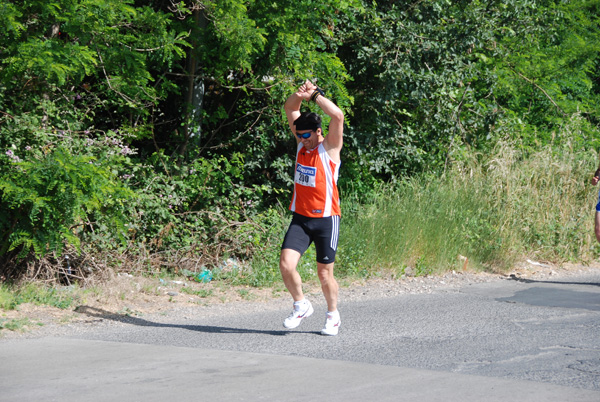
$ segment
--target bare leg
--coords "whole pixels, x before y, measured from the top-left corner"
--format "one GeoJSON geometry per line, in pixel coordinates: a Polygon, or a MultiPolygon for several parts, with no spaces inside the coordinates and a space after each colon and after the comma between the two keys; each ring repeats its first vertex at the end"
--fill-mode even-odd
{"type": "Polygon", "coordinates": [[[339,289],[338,283],[334,277],[334,263],[326,264],[321,263],[317,263],[318,275],[325,298],[327,302],[328,307],[328,311],[333,312],[337,310],[337,306],[339,289]]]}
{"type": "Polygon", "coordinates": [[[296,269],[301,255],[299,252],[291,249],[282,249],[280,259],[280,269],[284,284],[292,296],[295,302],[304,299],[304,296],[302,290],[302,281],[300,276],[296,269]]]}

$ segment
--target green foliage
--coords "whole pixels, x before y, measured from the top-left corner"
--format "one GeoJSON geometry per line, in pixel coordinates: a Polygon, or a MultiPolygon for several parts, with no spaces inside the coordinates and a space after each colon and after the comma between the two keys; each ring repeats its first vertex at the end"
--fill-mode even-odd
{"type": "Polygon", "coordinates": [[[144,124],[158,100],[177,88],[163,75],[185,54],[187,32],[173,30],[170,15],[145,6],[135,6],[133,1],[72,0],[61,2],[28,1],[17,4],[3,4],[0,8],[0,17],[6,24],[8,33],[0,38],[0,161],[0,206],[4,212],[0,220],[1,254],[13,250],[23,256],[31,250],[41,259],[50,253],[58,256],[67,244],[78,246],[85,235],[102,237],[105,244],[118,244],[124,240],[122,218],[124,198],[133,196],[120,182],[119,176],[127,176],[134,138],[147,136],[151,130],[144,124]]]}
{"type": "Polygon", "coordinates": [[[587,261],[598,258],[598,248],[594,248],[592,205],[596,202],[597,192],[591,189],[583,179],[597,166],[597,154],[593,152],[578,152],[568,145],[580,129],[579,120],[574,119],[568,130],[562,131],[560,145],[548,146],[529,156],[520,144],[502,143],[482,162],[473,159],[462,165],[453,167],[445,176],[419,175],[400,183],[392,189],[387,188],[371,203],[363,204],[362,209],[344,219],[344,235],[340,237],[339,256],[336,270],[341,273],[364,276],[382,271],[403,272],[410,266],[415,274],[429,274],[450,269],[462,269],[466,257],[470,267],[475,269],[500,270],[509,268],[525,256],[553,262],[574,261],[587,261]]]}
{"type": "Polygon", "coordinates": [[[253,60],[261,54],[266,42],[265,31],[258,26],[255,21],[248,16],[248,9],[254,7],[255,1],[247,2],[230,0],[211,3],[207,11],[213,19],[213,24],[215,39],[229,50],[223,53],[217,48],[204,48],[202,53],[206,55],[217,56],[218,62],[215,66],[217,70],[222,71],[224,75],[232,69],[247,71],[251,69],[253,60]]]}
{"type": "Polygon", "coordinates": [[[16,304],[14,293],[10,291],[10,288],[6,285],[0,283],[0,309],[5,310],[11,310],[15,308],[16,304]]]}
{"type": "Polygon", "coordinates": [[[493,23],[477,15],[484,6],[475,5],[463,9],[462,3],[434,1],[402,6],[384,4],[370,7],[369,12],[360,17],[360,28],[350,27],[346,44],[341,50],[342,57],[355,79],[350,85],[361,108],[355,111],[355,126],[348,133],[354,143],[351,158],[353,163],[368,164],[372,172],[385,179],[397,177],[427,168],[443,166],[450,152],[466,142],[475,145],[489,134],[490,125],[495,118],[494,109],[486,98],[494,87],[494,74],[484,68],[477,68],[478,60],[473,54],[473,48],[485,46],[493,23]]]}
{"type": "MultiPolygon", "coordinates": [[[[0,177],[0,189],[2,193],[2,208],[7,212],[0,221],[1,234],[4,246],[0,253],[20,249],[20,255],[24,256],[32,251],[39,259],[50,253],[61,254],[66,244],[79,247],[80,239],[76,234],[92,224],[94,214],[112,214],[113,222],[117,225],[126,197],[132,195],[117,182],[109,166],[100,166],[93,157],[73,155],[63,148],[57,148],[38,158],[33,158],[27,161],[13,163],[13,168],[0,177]]],[[[115,228],[118,234],[119,227],[115,228]]]]}
{"type": "MultiPolygon", "coordinates": [[[[279,269],[279,260],[281,247],[281,243],[289,225],[290,218],[287,212],[281,208],[272,208],[260,216],[259,225],[265,229],[257,239],[257,245],[259,246],[249,262],[250,270],[239,273],[233,283],[246,284],[257,287],[262,286],[268,286],[280,280],[281,276],[279,269]]],[[[303,273],[305,279],[310,278],[306,274],[305,264],[299,264],[298,271],[303,273]]],[[[307,269],[314,269],[314,258],[310,260],[310,253],[308,257],[303,257],[303,261],[308,261],[311,266],[307,269]]]]}
{"type": "MultiPolygon", "coordinates": [[[[29,1],[18,5],[2,5],[2,14],[10,29],[9,34],[0,38],[0,81],[5,93],[0,102],[0,109],[8,110],[7,116],[17,117],[24,113],[31,113],[40,102],[57,95],[61,98],[78,101],[56,103],[66,115],[74,105],[88,119],[94,119],[97,127],[104,125],[107,120],[120,124],[128,119],[140,119],[151,113],[150,107],[174,87],[169,81],[155,77],[153,68],[164,69],[185,55],[185,32],[176,32],[171,29],[169,15],[144,7],[134,7],[132,0],[75,0],[63,2],[29,1]]],[[[61,125],[64,130],[65,118],[61,120],[61,125]]],[[[71,125],[76,121],[65,119],[71,125]]]]}
{"type": "Polygon", "coordinates": [[[354,81],[349,84],[350,92],[356,97],[355,123],[348,134],[352,143],[350,162],[354,165],[368,165],[373,173],[387,181],[424,170],[440,170],[474,150],[488,152],[498,139],[505,138],[504,121],[520,121],[522,129],[508,134],[514,136],[525,135],[524,146],[540,146],[553,141],[552,135],[574,112],[583,111],[590,124],[581,133],[580,146],[589,147],[597,134],[597,94],[593,93],[591,83],[597,79],[598,41],[598,10],[594,2],[534,2],[517,0],[504,2],[451,2],[438,0],[404,5],[387,2],[369,5],[366,13],[359,15],[359,24],[344,24],[346,38],[339,54],[354,81]]]}
{"type": "Polygon", "coordinates": [[[12,331],[24,331],[26,327],[33,325],[38,325],[40,326],[44,324],[38,323],[32,322],[29,318],[13,319],[9,320],[0,318],[0,330],[5,329],[12,331]]]}
{"type": "Polygon", "coordinates": [[[193,272],[200,271],[206,266],[218,269],[228,256],[238,259],[247,259],[262,247],[268,231],[269,215],[263,212],[263,187],[256,185],[248,188],[243,182],[244,164],[239,155],[230,160],[219,156],[209,159],[198,159],[188,164],[180,163],[179,158],[171,158],[159,152],[149,159],[153,164],[135,166],[123,177],[136,196],[125,205],[123,221],[127,230],[128,241],[127,245],[114,243],[113,236],[106,236],[112,221],[101,216],[97,218],[95,231],[86,231],[83,235],[84,242],[94,246],[92,252],[106,252],[117,251],[136,261],[129,266],[131,270],[141,273],[156,273],[157,267],[173,272],[183,269],[193,272]]]}
{"type": "Polygon", "coordinates": [[[184,293],[202,298],[206,298],[212,295],[213,293],[213,289],[192,289],[188,287],[184,287],[180,290],[184,293]]]}
{"type": "MultiPolygon", "coordinates": [[[[125,257],[138,270],[214,267],[216,278],[233,279],[256,286],[277,280],[279,246],[287,217],[280,206],[289,202],[294,144],[281,109],[285,99],[306,78],[314,79],[345,112],[346,123],[340,182],[345,224],[365,230],[356,219],[375,204],[386,220],[405,226],[421,240],[407,251],[401,246],[411,238],[392,238],[386,249],[400,260],[399,271],[409,266],[424,274],[455,260],[455,253],[469,253],[470,261],[506,263],[519,252],[506,249],[516,234],[494,237],[497,214],[484,207],[489,198],[469,198],[473,187],[456,180],[460,167],[474,165],[482,171],[500,145],[513,140],[521,162],[550,146],[552,158],[600,146],[598,1],[509,0],[498,2],[432,0],[411,3],[334,0],[181,2],[118,0],[20,1],[0,5],[0,21],[5,29],[0,41],[0,163],[1,251],[59,255],[66,245],[80,245],[86,253],[114,254],[107,260],[121,265],[125,257]],[[447,227],[439,231],[428,215],[447,214],[447,227]],[[395,186],[391,200],[405,207],[380,204],[388,186],[395,186]],[[243,261],[238,268],[227,270],[221,264],[229,257],[243,261]],[[428,199],[437,199],[439,204],[410,209],[428,199]],[[430,253],[434,248],[446,249],[446,254],[430,253]]],[[[574,256],[587,240],[582,233],[585,213],[573,211],[569,222],[561,215],[530,223],[515,243],[528,252],[574,256]]],[[[338,271],[347,275],[370,276],[365,266],[374,246],[360,236],[341,238],[338,271]]],[[[533,209],[536,202],[519,192],[497,197],[524,212],[533,209]]],[[[300,267],[304,275],[314,276],[310,254],[300,267]]],[[[548,179],[549,188],[567,184],[548,179]]],[[[489,194],[478,181],[474,191],[489,194]]],[[[304,109],[319,111],[313,102],[304,109]]]]}
{"type": "Polygon", "coordinates": [[[19,304],[30,303],[37,305],[45,305],[55,307],[62,309],[66,309],[70,307],[76,302],[72,292],[67,288],[63,290],[33,283],[29,283],[21,286],[16,286],[0,285],[0,309],[5,310],[12,310],[17,308],[19,304]]]}
{"type": "Polygon", "coordinates": [[[546,146],[529,157],[523,148],[514,148],[500,144],[496,154],[503,156],[490,160],[488,167],[488,177],[496,183],[495,191],[489,195],[493,208],[503,212],[500,228],[509,228],[512,232],[510,246],[520,245],[522,253],[553,261],[583,261],[599,257],[594,249],[592,207],[597,199],[597,194],[589,187],[586,179],[597,164],[597,152],[583,150],[573,147],[573,141],[580,137],[584,121],[576,116],[557,136],[557,144],[546,146]]]}
{"type": "Polygon", "coordinates": [[[197,16],[187,18],[184,22],[191,31],[190,38],[196,42],[188,60],[195,61],[195,85],[203,86],[204,92],[188,93],[188,98],[168,99],[188,111],[195,106],[190,99],[201,96],[202,110],[196,122],[184,122],[174,135],[169,134],[167,139],[173,148],[188,150],[187,158],[210,158],[214,152],[229,158],[236,153],[244,155],[245,171],[243,181],[254,184],[265,185],[271,188],[268,202],[275,202],[274,195],[278,189],[289,189],[289,171],[291,167],[293,146],[282,111],[282,105],[291,92],[307,77],[317,78],[318,82],[341,107],[349,112],[353,99],[344,86],[350,78],[334,50],[339,46],[341,38],[337,35],[342,15],[361,5],[357,1],[289,2],[240,1],[212,2],[197,16]]]}
{"type": "Polygon", "coordinates": [[[8,2],[4,2],[0,7],[0,18],[1,24],[5,29],[7,37],[14,40],[24,30],[24,26],[19,20],[22,16],[22,14],[17,7],[13,4],[8,2]]]}
{"type": "MultiPolygon", "coordinates": [[[[592,91],[593,83],[598,77],[596,66],[600,49],[598,26],[598,9],[597,2],[580,1],[572,2],[558,2],[546,1],[538,5],[526,3],[527,22],[520,31],[511,31],[497,39],[503,57],[497,58],[495,69],[498,75],[498,87],[495,94],[500,104],[516,114],[534,128],[528,132],[524,138],[526,145],[539,146],[552,141],[552,131],[559,127],[574,113],[582,113],[594,124],[598,124],[598,94],[592,91]]],[[[596,135],[592,126],[585,128],[577,140],[588,146],[596,135]]]]}

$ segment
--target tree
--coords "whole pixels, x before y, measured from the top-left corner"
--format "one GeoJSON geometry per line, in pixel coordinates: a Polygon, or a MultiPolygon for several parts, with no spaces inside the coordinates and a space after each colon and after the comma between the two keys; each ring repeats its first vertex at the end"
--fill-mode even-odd
{"type": "Polygon", "coordinates": [[[3,2],[0,8],[0,17],[7,29],[0,41],[0,124],[0,207],[3,211],[0,223],[1,253],[12,250],[24,254],[33,249],[39,259],[48,253],[61,253],[65,244],[77,244],[80,239],[71,232],[72,225],[89,229],[94,222],[92,215],[101,212],[110,227],[118,228],[124,212],[121,204],[116,210],[111,205],[119,199],[115,194],[128,194],[120,177],[130,163],[129,156],[136,152],[128,147],[135,138],[143,137],[148,131],[144,130],[161,98],[174,87],[164,74],[168,66],[184,56],[186,34],[171,29],[170,14],[158,12],[146,6],[134,7],[132,0],[84,0],[50,1],[27,0],[19,3],[3,2]]]}
{"type": "Polygon", "coordinates": [[[598,37],[596,4],[589,2],[478,1],[456,2],[438,0],[406,4],[382,2],[368,6],[368,13],[360,16],[358,28],[346,23],[346,38],[339,54],[353,79],[348,88],[356,98],[355,123],[349,133],[355,147],[351,160],[354,169],[366,177],[365,167],[384,181],[423,170],[441,170],[464,152],[485,151],[500,137],[530,132],[529,142],[550,141],[551,131],[578,110],[584,112],[591,122],[597,121],[597,96],[591,90],[598,58],[598,37]],[[519,124],[519,130],[507,129],[519,124]]]}
{"type": "Polygon", "coordinates": [[[239,1],[232,0],[221,2],[187,2],[179,8],[183,26],[191,32],[190,39],[195,45],[188,53],[188,63],[179,67],[182,74],[179,85],[186,88],[187,96],[168,99],[164,104],[177,105],[178,109],[186,118],[181,129],[174,126],[166,126],[159,134],[162,141],[173,141],[180,153],[183,149],[190,160],[199,157],[210,158],[216,154],[231,155],[238,153],[244,155],[246,170],[244,176],[248,184],[265,184],[272,188],[287,186],[291,161],[289,154],[290,137],[281,109],[286,97],[306,78],[315,78],[340,105],[348,111],[353,101],[344,86],[350,78],[335,52],[341,42],[340,31],[341,15],[361,5],[358,1],[331,0],[326,2],[300,1],[291,2],[239,1]],[[188,147],[193,137],[194,147],[188,147]]]}

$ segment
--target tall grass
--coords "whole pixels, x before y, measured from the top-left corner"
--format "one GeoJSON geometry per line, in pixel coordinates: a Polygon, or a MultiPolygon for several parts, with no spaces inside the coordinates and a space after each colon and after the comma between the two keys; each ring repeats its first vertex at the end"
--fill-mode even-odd
{"type": "Polygon", "coordinates": [[[373,202],[366,205],[356,202],[348,208],[352,213],[345,213],[343,230],[340,240],[338,274],[367,276],[382,270],[403,273],[409,269],[416,275],[420,275],[463,267],[467,258],[469,267],[480,270],[503,271],[525,257],[554,262],[570,260],[586,261],[600,256],[593,232],[593,210],[598,192],[588,184],[597,163],[597,154],[593,152],[575,152],[568,146],[550,146],[527,157],[515,144],[501,143],[488,158],[474,159],[453,167],[441,177],[426,175],[409,179],[392,188],[383,188],[377,191],[373,202]]]}
{"type": "MultiPolygon", "coordinates": [[[[501,273],[527,258],[556,263],[575,261],[583,263],[600,258],[600,247],[596,242],[593,229],[594,211],[598,189],[590,185],[591,174],[598,165],[597,151],[571,147],[571,139],[581,138],[575,118],[571,126],[556,135],[556,142],[535,152],[524,150],[518,142],[500,142],[488,155],[473,155],[460,163],[456,163],[441,175],[423,174],[396,184],[385,185],[373,191],[368,199],[351,194],[344,194],[342,209],[343,213],[336,265],[336,277],[367,277],[382,274],[405,274],[422,275],[465,268],[501,273]]],[[[237,282],[259,286],[268,285],[281,280],[278,268],[280,245],[291,218],[289,212],[279,207],[263,225],[271,226],[264,242],[245,272],[235,272],[237,282]]],[[[316,280],[314,253],[312,246],[300,262],[298,270],[303,278],[316,280]]]]}
{"type": "Polygon", "coordinates": [[[6,284],[0,284],[0,310],[12,310],[18,307],[18,305],[25,303],[32,303],[36,305],[47,305],[63,309],[66,309],[75,304],[75,295],[72,289],[66,289],[62,291],[58,288],[48,287],[40,283],[24,283],[20,286],[13,286],[6,284]]]}

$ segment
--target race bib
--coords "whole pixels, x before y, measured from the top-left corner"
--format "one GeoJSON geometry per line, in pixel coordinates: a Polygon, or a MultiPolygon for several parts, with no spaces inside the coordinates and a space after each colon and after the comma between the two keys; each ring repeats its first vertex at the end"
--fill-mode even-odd
{"type": "Polygon", "coordinates": [[[310,187],[316,187],[316,173],[317,169],[314,167],[304,166],[298,163],[295,174],[295,183],[305,186],[310,187]]]}

